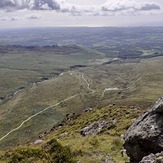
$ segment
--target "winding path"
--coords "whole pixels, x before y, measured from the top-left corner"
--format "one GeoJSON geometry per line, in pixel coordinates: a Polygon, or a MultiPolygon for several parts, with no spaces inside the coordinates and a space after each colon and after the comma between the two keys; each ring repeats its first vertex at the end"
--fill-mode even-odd
{"type": "Polygon", "coordinates": [[[90,84],[89,83],[84,76],[84,74],[82,74],[82,77],[85,82],[87,85],[87,89],[91,91],[92,93],[96,92],[94,90],[90,88],[90,84]]]}
{"type": "Polygon", "coordinates": [[[100,98],[100,101],[104,96],[106,91],[105,88],[102,92],[102,94],[100,98]]]}
{"type": "MultiPolygon", "coordinates": [[[[33,118],[39,115],[49,109],[53,107],[57,107],[58,106],[62,103],[72,99],[79,95],[80,94],[76,94],[74,95],[73,95],[59,102],[54,105],[52,105],[42,110],[37,113],[36,113],[25,120],[17,127],[14,129],[13,129],[7,133],[7,134],[0,138],[0,142],[1,141],[11,134],[12,133],[18,130],[27,122],[33,118]]],[[[87,89],[91,91],[92,93],[96,92],[90,88],[90,85],[86,79],[85,80],[84,74],[82,74],[82,78],[85,82],[87,85],[87,89]]]]}
{"type": "MultiPolygon", "coordinates": [[[[130,84],[127,88],[119,89],[117,90],[128,90],[129,89],[140,80],[144,77],[149,75],[151,74],[147,74],[143,75],[137,78],[134,82],[130,84]]],[[[106,91],[106,88],[105,88],[102,93],[101,97],[100,98],[101,100],[104,96],[106,91]]]]}
{"type": "Polygon", "coordinates": [[[130,88],[140,80],[142,79],[140,78],[142,78],[149,75],[150,74],[146,74],[144,75],[143,75],[138,78],[130,85],[126,88],[128,90],[130,88]]]}
{"type": "Polygon", "coordinates": [[[1,138],[0,137],[0,141],[1,141],[9,135],[14,132],[18,130],[27,122],[38,115],[53,107],[59,106],[60,104],[69,100],[77,96],[79,94],[75,94],[75,95],[69,97],[64,100],[61,101],[54,105],[52,105],[46,108],[41,111],[40,111],[37,113],[31,116],[25,120],[16,128],[12,130],[5,135],[1,138]]]}
{"type": "MultiPolygon", "coordinates": [[[[20,124],[17,128],[13,129],[5,135],[4,136],[0,138],[0,142],[1,141],[11,134],[12,133],[18,130],[26,123],[33,118],[39,115],[49,109],[53,107],[57,107],[58,106],[62,103],[70,100],[74,98],[79,95],[81,94],[79,93],[74,95],[73,95],[59,102],[54,105],[52,105],[46,108],[41,111],[40,111],[37,113],[36,113],[25,120],[20,124]]],[[[81,76],[84,81],[87,85],[87,89],[91,91],[91,95],[92,94],[96,92],[102,92],[102,94],[100,98],[100,101],[104,96],[106,91],[106,87],[104,90],[100,91],[96,91],[90,88],[90,84],[89,83],[84,76],[84,74],[81,75],[81,76]]],[[[139,78],[134,81],[131,85],[124,89],[118,89],[121,90],[127,90],[133,86],[135,84],[142,78],[145,76],[147,76],[151,74],[146,74],[139,77],[139,78]]],[[[87,94],[89,93],[84,93],[87,94]]]]}

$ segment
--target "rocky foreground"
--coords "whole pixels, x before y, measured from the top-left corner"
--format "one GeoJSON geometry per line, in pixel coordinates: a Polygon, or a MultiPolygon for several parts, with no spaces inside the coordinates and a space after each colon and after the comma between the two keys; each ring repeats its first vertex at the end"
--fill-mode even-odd
{"type": "Polygon", "coordinates": [[[160,98],[153,107],[150,111],[139,117],[135,123],[128,129],[125,135],[125,140],[124,147],[126,150],[127,154],[130,158],[130,162],[133,163],[139,163],[137,162],[144,163],[163,163],[163,98],[160,98]]]}

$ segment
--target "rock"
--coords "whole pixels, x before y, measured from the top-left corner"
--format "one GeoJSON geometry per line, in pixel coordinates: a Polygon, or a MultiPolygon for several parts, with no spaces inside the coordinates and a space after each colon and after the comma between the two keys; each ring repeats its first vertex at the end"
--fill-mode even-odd
{"type": "Polygon", "coordinates": [[[66,132],[61,134],[60,133],[60,137],[64,137],[68,135],[68,133],[66,132]]]}
{"type": "Polygon", "coordinates": [[[44,142],[43,140],[37,140],[33,143],[36,144],[40,144],[44,142]]]}
{"type": "Polygon", "coordinates": [[[77,161],[76,163],[83,163],[81,161],[77,161]]]}
{"type": "Polygon", "coordinates": [[[101,130],[105,127],[109,126],[113,124],[113,122],[99,121],[98,122],[94,122],[94,123],[86,127],[81,130],[81,134],[82,136],[91,135],[95,135],[101,132],[101,130]]]}
{"type": "Polygon", "coordinates": [[[119,91],[118,94],[121,94],[123,92],[119,91]]]}
{"type": "Polygon", "coordinates": [[[0,99],[2,102],[5,98],[6,97],[0,97],[0,99]]]}
{"type": "Polygon", "coordinates": [[[150,155],[144,157],[140,162],[141,163],[163,163],[163,152],[155,154],[151,153],[150,155]]]}
{"type": "Polygon", "coordinates": [[[112,159],[108,156],[106,156],[105,160],[101,163],[114,163],[114,160],[112,159]]]}
{"type": "Polygon", "coordinates": [[[47,134],[51,133],[49,131],[45,131],[45,132],[39,135],[39,138],[44,138],[47,134]]]}
{"type": "Polygon", "coordinates": [[[122,157],[124,157],[126,154],[126,150],[124,149],[120,151],[122,157]]]}
{"type": "Polygon", "coordinates": [[[163,151],[163,98],[160,98],[156,103],[151,110],[138,118],[134,123],[127,131],[125,135],[125,140],[124,147],[126,150],[127,154],[130,158],[131,162],[140,162],[143,157],[148,155],[152,153],[158,153],[162,151],[163,151]]]}
{"type": "Polygon", "coordinates": [[[74,65],[69,67],[71,68],[69,69],[73,69],[80,68],[87,67],[87,65],[74,65]]]}
{"type": "Polygon", "coordinates": [[[84,112],[90,112],[94,109],[90,108],[88,108],[84,110],[86,111],[84,112]]]}
{"type": "Polygon", "coordinates": [[[47,77],[43,77],[42,80],[44,81],[45,80],[49,80],[49,78],[47,77]]]}
{"type": "Polygon", "coordinates": [[[135,107],[134,106],[130,106],[130,109],[135,109],[135,107]]]}

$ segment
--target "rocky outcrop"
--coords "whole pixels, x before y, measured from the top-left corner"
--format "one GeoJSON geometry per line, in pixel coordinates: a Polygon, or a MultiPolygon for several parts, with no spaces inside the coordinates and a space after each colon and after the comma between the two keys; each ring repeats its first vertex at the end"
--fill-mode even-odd
{"type": "Polygon", "coordinates": [[[144,157],[140,163],[163,163],[163,152],[155,154],[153,154],[153,153],[149,155],[144,157]]]}
{"type": "Polygon", "coordinates": [[[105,160],[101,162],[103,163],[114,163],[115,161],[108,156],[105,157],[107,158],[103,159],[105,160]]]}
{"type": "Polygon", "coordinates": [[[148,155],[152,153],[158,153],[162,151],[163,151],[163,98],[162,98],[160,99],[159,99],[150,111],[139,117],[137,121],[128,129],[125,135],[125,140],[124,147],[126,150],[128,156],[129,156],[132,163],[141,161],[143,157],[148,155]]]}
{"type": "Polygon", "coordinates": [[[101,132],[101,130],[105,127],[109,127],[113,126],[113,121],[108,122],[106,121],[98,121],[96,122],[95,122],[92,124],[86,127],[81,130],[81,135],[84,136],[91,135],[95,135],[101,132]]]}

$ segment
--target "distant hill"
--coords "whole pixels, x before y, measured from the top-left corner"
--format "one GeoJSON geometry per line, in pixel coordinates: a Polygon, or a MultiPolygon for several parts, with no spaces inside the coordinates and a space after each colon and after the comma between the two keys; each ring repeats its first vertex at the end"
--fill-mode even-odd
{"type": "Polygon", "coordinates": [[[1,78],[0,85],[0,98],[3,98],[9,94],[15,93],[20,87],[23,87],[32,83],[44,80],[45,78],[49,78],[54,77],[65,71],[70,70],[71,66],[78,65],[90,65],[95,64],[96,60],[106,56],[101,53],[97,52],[97,51],[82,47],[83,46],[73,45],[59,46],[55,45],[49,46],[37,46],[5,45],[0,45],[0,74],[1,78]]]}

